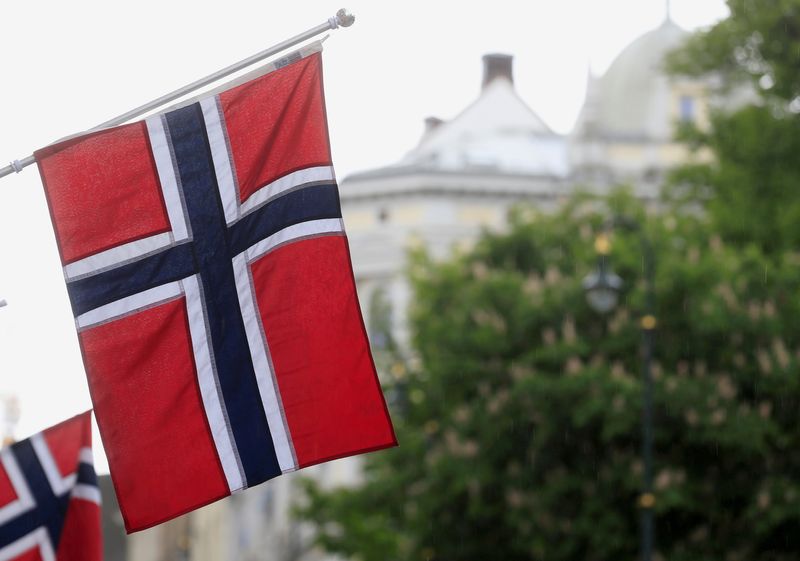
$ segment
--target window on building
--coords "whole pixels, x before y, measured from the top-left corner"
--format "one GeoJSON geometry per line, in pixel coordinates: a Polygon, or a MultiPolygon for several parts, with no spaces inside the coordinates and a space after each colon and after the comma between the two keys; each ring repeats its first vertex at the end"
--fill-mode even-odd
{"type": "Polygon", "coordinates": [[[658,169],[654,167],[649,167],[645,169],[643,176],[646,182],[654,183],[658,182],[660,174],[658,169]]]}
{"type": "Polygon", "coordinates": [[[392,310],[391,303],[384,288],[377,288],[372,294],[370,298],[368,332],[370,341],[373,349],[381,351],[391,351],[395,349],[395,342],[391,331],[392,321],[392,310]]]}
{"type": "Polygon", "coordinates": [[[275,511],[275,492],[272,484],[269,484],[264,487],[264,490],[260,499],[260,506],[264,517],[264,521],[268,523],[274,519],[275,511]]]}
{"type": "Polygon", "coordinates": [[[680,97],[680,120],[683,122],[691,122],[695,120],[695,99],[691,96],[685,95],[680,97]]]}

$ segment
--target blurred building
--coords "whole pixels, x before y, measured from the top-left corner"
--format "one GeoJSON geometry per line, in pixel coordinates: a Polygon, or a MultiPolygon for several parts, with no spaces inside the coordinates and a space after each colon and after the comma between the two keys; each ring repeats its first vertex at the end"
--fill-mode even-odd
{"type": "MultiPolygon", "coordinates": [[[[359,295],[373,346],[380,350],[395,345],[402,350],[408,343],[406,312],[411,296],[404,274],[409,246],[422,245],[435,256],[443,257],[456,247],[469,246],[483,228],[503,229],[510,206],[526,201],[546,210],[571,194],[577,186],[603,193],[619,182],[630,184],[639,197],[654,198],[665,170],[689,157],[684,148],[673,141],[674,126],[681,121],[692,121],[702,125],[708,120],[708,85],[702,82],[671,78],[663,73],[662,57],[679,43],[686,33],[670,20],[631,43],[601,77],[588,76],[586,100],[571,135],[556,134],[515,91],[511,56],[502,54],[485,55],[478,99],[449,121],[431,117],[425,120],[423,136],[412,150],[395,164],[347,176],[341,183],[341,202],[350,242],[359,295]]],[[[189,560],[196,561],[315,561],[331,558],[310,546],[311,529],[291,518],[291,508],[298,496],[295,485],[297,477],[313,477],[328,486],[351,484],[359,480],[359,458],[328,463],[281,477],[180,518],[128,538],[127,559],[131,561],[189,560]]]]}
{"type": "Polygon", "coordinates": [[[704,81],[666,76],[663,71],[664,55],[678,46],[687,33],[667,18],[660,27],[638,38],[620,53],[602,77],[589,76],[585,101],[574,129],[569,137],[570,151],[570,176],[572,184],[580,184],[602,191],[615,184],[630,183],[641,197],[656,197],[666,169],[685,161],[689,155],[685,146],[674,141],[676,123],[692,122],[705,127],[709,119],[708,108],[709,84],[704,81]]]}
{"type": "Polygon", "coordinates": [[[302,473],[289,473],[258,486],[152,528],[126,536],[109,476],[100,476],[100,484],[103,495],[103,520],[105,561],[319,561],[333,559],[311,545],[312,528],[293,520],[291,511],[297,494],[295,490],[298,477],[312,477],[325,486],[350,485],[357,483],[359,475],[358,464],[350,460],[339,460],[305,469],[302,473]]]}
{"type": "Polygon", "coordinates": [[[102,500],[101,505],[101,519],[103,538],[103,561],[125,561],[128,557],[128,544],[124,528],[124,524],[114,492],[112,483],[109,475],[99,475],[98,480],[102,500]]]}
{"type": "Polygon", "coordinates": [[[673,141],[676,125],[685,120],[704,126],[708,120],[708,83],[670,77],[663,70],[664,55],[679,44],[687,33],[668,18],[659,27],[638,38],[620,53],[602,77],[588,76],[586,98],[573,131],[568,135],[557,135],[519,96],[514,87],[511,56],[499,54],[484,55],[480,94],[474,102],[450,121],[429,117],[418,145],[396,164],[347,176],[341,184],[342,207],[349,237],[361,301],[373,342],[379,345],[389,337],[379,327],[387,323],[375,315],[390,316],[390,332],[402,347],[408,340],[406,312],[411,294],[403,275],[409,246],[422,245],[435,257],[449,253],[453,248],[470,244],[483,228],[503,228],[509,207],[523,200],[546,210],[577,188],[602,193],[621,183],[629,184],[640,198],[654,199],[666,170],[690,157],[685,147],[673,141]]]}

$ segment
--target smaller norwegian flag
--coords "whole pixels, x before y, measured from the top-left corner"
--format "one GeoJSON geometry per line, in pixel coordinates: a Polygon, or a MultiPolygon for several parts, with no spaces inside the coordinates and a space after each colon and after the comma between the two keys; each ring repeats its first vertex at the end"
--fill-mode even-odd
{"type": "Polygon", "coordinates": [[[102,557],[102,541],[100,521],[100,494],[94,469],[91,445],[91,412],[85,412],[22,441],[0,450],[0,561],[100,561],[102,557]]]}

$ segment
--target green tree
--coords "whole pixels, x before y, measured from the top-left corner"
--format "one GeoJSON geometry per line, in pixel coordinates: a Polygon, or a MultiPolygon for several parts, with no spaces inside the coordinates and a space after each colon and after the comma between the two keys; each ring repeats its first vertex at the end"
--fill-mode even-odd
{"type": "Polygon", "coordinates": [[[776,101],[791,102],[800,96],[800,4],[797,0],[726,0],[730,13],[729,17],[708,29],[694,34],[685,45],[670,57],[670,66],[674,72],[697,76],[714,75],[720,77],[723,90],[728,90],[744,82],[752,84],[762,98],[776,101]]]}
{"type": "Polygon", "coordinates": [[[800,0],[727,0],[731,16],[707,31],[695,34],[687,44],[669,57],[669,67],[673,73],[715,79],[723,94],[750,101],[731,113],[725,103],[714,112],[710,130],[704,132],[685,126],[681,136],[697,148],[707,147],[713,156],[712,163],[681,167],[673,175],[667,198],[677,202],[700,203],[712,219],[713,226],[729,242],[739,245],[756,244],[768,253],[781,252],[800,247],[800,133],[800,0]]]}
{"type": "MultiPolygon", "coordinates": [[[[307,482],[309,500],[301,514],[317,526],[319,543],[327,549],[366,561],[409,559],[595,561],[634,559],[638,546],[637,496],[641,483],[640,436],[641,396],[638,317],[642,305],[641,252],[635,237],[615,233],[611,264],[626,281],[622,302],[611,316],[601,317],[586,306],[580,281],[594,267],[593,236],[610,214],[620,212],[645,220],[642,207],[627,197],[615,197],[606,210],[597,202],[574,201],[554,215],[515,212],[507,234],[485,234],[473,251],[439,264],[417,255],[412,275],[416,296],[413,318],[417,361],[389,390],[401,447],[367,457],[363,487],[325,491],[307,482]]],[[[798,256],[767,257],[755,246],[743,251],[715,237],[704,218],[666,213],[646,220],[659,260],[657,281],[659,326],[656,369],[656,493],[657,549],[664,558],[676,561],[711,559],[780,561],[794,559],[800,545],[800,483],[795,475],[800,467],[800,383],[797,348],[800,276],[798,256]]]]}

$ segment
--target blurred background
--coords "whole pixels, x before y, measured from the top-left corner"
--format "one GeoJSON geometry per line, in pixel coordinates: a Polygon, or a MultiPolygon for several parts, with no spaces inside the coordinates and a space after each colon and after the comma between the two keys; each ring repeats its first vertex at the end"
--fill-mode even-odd
{"type": "MultiPolygon", "coordinates": [[[[405,3],[400,11],[367,4],[350,6],[359,21],[326,42],[326,93],[342,203],[362,310],[400,444],[397,449],[325,464],[277,479],[148,531],[125,537],[108,476],[102,476],[106,560],[503,560],[790,561],[800,549],[800,322],[800,158],[800,0],[571,1],[557,3],[405,3]]],[[[47,21],[48,37],[20,24],[1,44],[20,53],[18,75],[2,89],[8,106],[25,108],[10,117],[0,147],[11,156],[114,115],[319,22],[339,8],[316,2],[300,9],[239,7],[176,4],[130,13],[96,4],[63,15],[73,29],[47,21]]],[[[34,171],[0,186],[0,298],[0,398],[4,438],[22,437],[90,406],[46,211],[34,171]],[[54,349],[49,357],[35,355],[44,340],[54,349]]]]}

